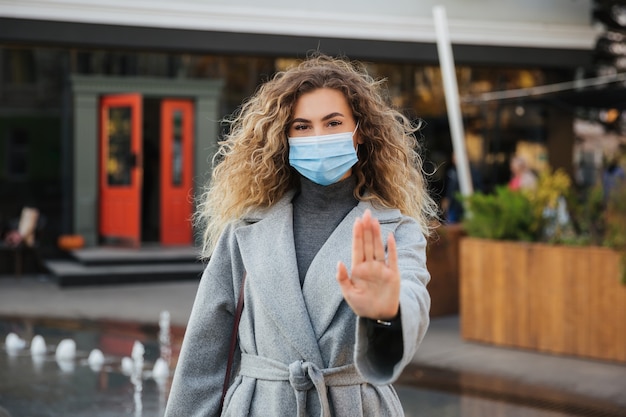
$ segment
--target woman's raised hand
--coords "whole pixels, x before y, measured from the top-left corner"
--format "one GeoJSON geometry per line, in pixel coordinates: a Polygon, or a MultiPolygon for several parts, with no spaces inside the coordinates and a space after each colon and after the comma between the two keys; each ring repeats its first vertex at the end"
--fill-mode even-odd
{"type": "Polygon", "coordinates": [[[339,261],[337,272],[337,279],[339,283],[345,300],[357,316],[374,319],[389,320],[395,318],[399,310],[400,276],[395,238],[391,232],[387,240],[388,252],[386,257],[382,239],[380,225],[377,219],[373,218],[370,211],[366,210],[362,218],[357,219],[353,228],[352,267],[349,275],[346,265],[339,261]]]}

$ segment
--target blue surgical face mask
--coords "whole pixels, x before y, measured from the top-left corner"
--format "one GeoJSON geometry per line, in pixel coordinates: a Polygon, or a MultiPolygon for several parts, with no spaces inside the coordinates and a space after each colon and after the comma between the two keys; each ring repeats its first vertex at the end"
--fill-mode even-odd
{"type": "Polygon", "coordinates": [[[289,162],[299,173],[315,183],[326,186],[334,183],[341,179],[358,160],[352,137],[358,127],[358,122],[354,132],[349,132],[327,135],[288,138],[290,148],[289,155],[289,162]]]}

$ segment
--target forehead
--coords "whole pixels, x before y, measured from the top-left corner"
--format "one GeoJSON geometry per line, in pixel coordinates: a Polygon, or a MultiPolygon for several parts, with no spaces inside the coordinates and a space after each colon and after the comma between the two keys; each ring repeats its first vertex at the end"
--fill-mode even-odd
{"type": "Polygon", "coordinates": [[[321,88],[302,94],[296,101],[293,111],[293,118],[304,118],[312,120],[323,117],[328,114],[334,112],[342,113],[346,116],[351,115],[352,112],[347,99],[342,91],[328,88],[321,88]]]}

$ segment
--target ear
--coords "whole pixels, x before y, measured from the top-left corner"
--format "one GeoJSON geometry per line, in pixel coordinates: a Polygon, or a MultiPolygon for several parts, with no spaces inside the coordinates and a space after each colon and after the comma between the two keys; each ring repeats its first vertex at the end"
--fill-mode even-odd
{"type": "Polygon", "coordinates": [[[361,121],[357,121],[355,128],[354,134],[355,138],[356,144],[360,144],[359,145],[364,143],[364,140],[359,130],[360,122],[361,121]]]}

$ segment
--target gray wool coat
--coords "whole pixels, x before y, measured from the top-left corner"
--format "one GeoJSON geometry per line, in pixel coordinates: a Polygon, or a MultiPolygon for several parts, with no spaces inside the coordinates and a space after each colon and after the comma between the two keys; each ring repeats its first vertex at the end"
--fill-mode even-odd
{"type": "Polygon", "coordinates": [[[227,228],[220,239],[202,276],[178,360],[165,413],[166,417],[217,416],[235,311],[241,281],[245,270],[244,306],[239,329],[239,341],[233,379],[227,394],[222,416],[404,416],[401,404],[391,384],[413,357],[428,327],[430,300],[426,285],[430,278],[425,259],[426,240],[416,221],[394,209],[380,209],[361,201],[343,220],[330,236],[311,263],[302,288],[299,281],[294,244],[291,192],[269,209],[259,210],[227,228]],[[400,295],[401,331],[395,333],[403,347],[402,358],[394,364],[372,349],[365,319],[357,318],[344,300],[336,276],[337,261],[343,261],[350,271],[353,223],[369,208],[380,223],[384,240],[391,231],[396,238],[402,282],[400,295]]]}

